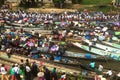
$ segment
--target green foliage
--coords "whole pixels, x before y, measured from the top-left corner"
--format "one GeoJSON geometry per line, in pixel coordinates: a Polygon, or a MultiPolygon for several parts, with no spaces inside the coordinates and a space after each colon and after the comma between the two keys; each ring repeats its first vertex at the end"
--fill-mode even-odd
{"type": "Polygon", "coordinates": [[[89,5],[93,5],[93,4],[97,5],[102,4],[110,4],[112,0],[82,0],[81,4],[89,5]]]}
{"type": "Polygon", "coordinates": [[[54,6],[58,8],[63,8],[63,7],[65,3],[64,4],[65,0],[53,0],[54,6]]]}
{"type": "Polygon", "coordinates": [[[93,7],[89,7],[81,8],[77,11],[83,11],[84,9],[88,9],[90,11],[94,11],[92,12],[97,11],[101,11],[107,14],[108,13],[114,14],[115,13],[119,12],[120,10],[119,8],[117,8],[110,6],[95,6],[93,7]]]}
{"type": "Polygon", "coordinates": [[[5,0],[0,0],[0,6],[2,6],[5,2],[5,0]]]}
{"type": "Polygon", "coordinates": [[[72,3],[75,4],[79,4],[83,1],[81,0],[72,0],[72,3]]]}

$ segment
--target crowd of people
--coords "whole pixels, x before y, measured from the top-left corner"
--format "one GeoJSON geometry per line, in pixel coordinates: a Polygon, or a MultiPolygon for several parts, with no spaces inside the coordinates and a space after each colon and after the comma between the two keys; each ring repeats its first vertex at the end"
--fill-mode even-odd
{"type": "MultiPolygon", "coordinates": [[[[18,24],[24,24],[25,26],[19,28],[21,29],[15,29],[15,27],[13,26],[11,26],[11,28],[1,30],[0,35],[0,48],[2,51],[6,51],[9,58],[11,58],[11,54],[14,53],[27,55],[27,56],[35,58],[35,59],[41,57],[45,59],[54,60],[56,57],[61,56],[64,54],[65,54],[66,48],[66,41],[65,43],[66,38],[70,37],[71,38],[74,36],[81,36],[87,39],[94,41],[98,41],[109,40],[107,41],[112,42],[115,40],[119,42],[120,42],[120,36],[115,34],[115,32],[119,32],[120,30],[120,25],[119,20],[120,22],[120,15],[118,14],[120,13],[111,15],[112,14],[105,14],[102,12],[91,12],[87,10],[86,10],[82,12],[74,12],[54,13],[55,12],[48,13],[28,12],[26,12],[20,9],[17,11],[10,11],[6,9],[2,9],[0,13],[0,22],[4,24],[4,25],[1,25],[1,27],[5,27],[5,25],[11,25],[13,24],[11,23],[18,24]],[[23,30],[23,27],[32,27],[33,25],[38,26],[40,29],[40,25],[42,25],[44,29],[48,29],[52,30],[52,36],[51,34],[47,35],[42,35],[42,33],[37,32],[34,30],[30,31],[32,32],[25,32],[27,31],[23,30]],[[40,52],[45,53],[50,53],[53,55],[52,56],[38,53],[40,52]],[[56,40],[59,42],[57,43],[52,40],[56,40]]],[[[37,69],[39,68],[34,68],[32,67],[37,67],[34,61],[31,67],[31,65],[27,63],[23,64],[23,62],[22,61],[19,65],[17,64],[13,65],[11,69],[10,70],[14,69],[13,70],[15,71],[9,73],[12,75],[12,80],[16,80],[14,79],[17,78],[17,80],[21,80],[20,75],[25,74],[24,76],[25,80],[31,80],[29,75],[31,75],[33,70],[33,77],[35,77],[36,76],[38,72],[37,69]],[[15,72],[17,70],[21,71],[21,72],[18,76],[15,72]],[[23,70],[23,66],[24,64],[24,68],[23,70]],[[26,72],[22,72],[23,71],[25,71],[26,72]],[[31,73],[28,72],[30,71],[31,73]]],[[[49,70],[45,67],[44,68],[44,75],[50,76],[49,70]],[[46,72],[47,70],[47,74],[46,72]]],[[[53,69],[53,74],[52,75],[56,76],[56,69],[53,69]]],[[[3,73],[3,77],[6,77],[6,73],[4,68],[3,73]]],[[[1,70],[3,69],[4,65],[2,65],[1,70]]],[[[102,66],[100,66],[99,70],[101,70],[102,66]]],[[[45,78],[46,80],[50,80],[46,78],[51,78],[49,77],[45,78]]],[[[63,77],[66,75],[64,74],[62,77],[63,77]]],[[[41,78],[40,80],[45,80],[41,78]]],[[[54,79],[52,80],[56,80],[58,79],[54,79]]]]}
{"type": "Polygon", "coordinates": [[[64,73],[62,73],[59,77],[58,74],[56,71],[56,68],[54,68],[51,70],[49,70],[46,66],[39,64],[38,65],[35,61],[31,62],[27,59],[26,61],[22,60],[21,61],[18,65],[18,63],[14,64],[10,67],[5,66],[7,65],[1,64],[0,70],[2,75],[1,76],[1,80],[34,80],[36,78],[37,80],[65,80],[66,78],[66,74],[64,73]],[[36,77],[37,77],[39,78],[37,79],[36,77]]]}

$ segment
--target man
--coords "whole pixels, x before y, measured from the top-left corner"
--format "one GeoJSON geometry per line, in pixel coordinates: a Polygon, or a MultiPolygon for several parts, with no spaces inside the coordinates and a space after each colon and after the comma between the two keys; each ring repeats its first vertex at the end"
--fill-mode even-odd
{"type": "Polygon", "coordinates": [[[10,80],[8,78],[7,71],[4,64],[3,63],[0,69],[2,76],[1,75],[1,80],[10,80]]]}
{"type": "Polygon", "coordinates": [[[21,80],[20,75],[20,68],[18,66],[20,65],[16,64],[15,63],[14,72],[14,76],[15,76],[17,80],[21,80]]]}
{"type": "Polygon", "coordinates": [[[11,48],[7,48],[6,51],[9,59],[10,57],[11,59],[11,48]]]}
{"type": "Polygon", "coordinates": [[[89,43],[89,51],[91,51],[92,44],[93,43],[89,41],[88,45],[89,43]]]}
{"type": "Polygon", "coordinates": [[[99,65],[98,70],[100,74],[101,74],[103,70],[103,66],[101,65],[99,65]]]}
{"type": "Polygon", "coordinates": [[[109,69],[106,74],[107,79],[108,78],[111,77],[113,73],[111,69],[109,69]]]}

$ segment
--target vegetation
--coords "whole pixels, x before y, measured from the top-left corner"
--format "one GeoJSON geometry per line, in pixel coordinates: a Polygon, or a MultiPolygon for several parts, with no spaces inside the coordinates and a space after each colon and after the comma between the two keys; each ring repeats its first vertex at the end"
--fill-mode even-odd
{"type": "Polygon", "coordinates": [[[65,0],[53,0],[54,6],[58,8],[63,8],[65,3],[65,0]]]}
{"type": "Polygon", "coordinates": [[[109,4],[113,1],[111,0],[82,0],[81,3],[81,4],[86,5],[96,5],[105,4],[109,4]]]}
{"type": "Polygon", "coordinates": [[[112,6],[95,6],[91,7],[88,7],[80,8],[79,11],[83,11],[84,9],[88,9],[90,11],[94,11],[92,12],[97,11],[101,11],[107,14],[107,13],[114,14],[118,13],[120,10],[120,8],[116,8],[112,6]]]}
{"type": "Polygon", "coordinates": [[[4,4],[5,2],[5,0],[0,0],[0,6],[4,4]]]}
{"type": "MultiPolygon", "coordinates": [[[[39,1],[40,0],[20,0],[20,5],[19,3],[20,6],[29,7],[38,7],[39,1]]],[[[43,5],[43,0],[41,0],[41,4],[43,5]]]]}
{"type": "Polygon", "coordinates": [[[83,1],[81,0],[72,0],[72,3],[75,4],[79,4],[83,1]]]}

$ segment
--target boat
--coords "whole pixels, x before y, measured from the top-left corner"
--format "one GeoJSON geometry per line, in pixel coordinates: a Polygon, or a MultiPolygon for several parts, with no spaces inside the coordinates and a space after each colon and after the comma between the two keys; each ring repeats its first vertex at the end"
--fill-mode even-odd
{"type": "Polygon", "coordinates": [[[83,45],[77,42],[76,43],[72,43],[73,45],[78,47],[82,49],[91,53],[92,53],[103,56],[110,56],[108,57],[112,58],[116,60],[120,60],[119,57],[120,59],[120,54],[114,54],[110,52],[107,52],[103,50],[97,48],[91,47],[91,50],[89,50],[89,46],[83,45]]]}
{"type": "Polygon", "coordinates": [[[120,44],[107,42],[108,41],[102,41],[102,43],[106,44],[113,47],[120,49],[120,44]]]}
{"type": "MultiPolygon", "coordinates": [[[[108,51],[114,53],[112,54],[116,53],[114,54],[119,54],[120,52],[120,50],[116,48],[104,45],[99,43],[95,43],[95,45],[93,44],[92,46],[96,47],[100,49],[105,50],[107,49],[108,51]]],[[[82,40],[87,43],[88,45],[90,41],[88,40],[84,40],[86,39],[82,40]]]]}

